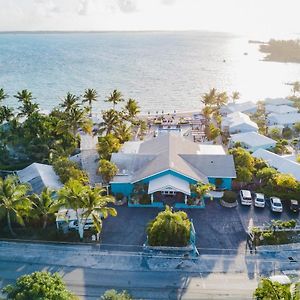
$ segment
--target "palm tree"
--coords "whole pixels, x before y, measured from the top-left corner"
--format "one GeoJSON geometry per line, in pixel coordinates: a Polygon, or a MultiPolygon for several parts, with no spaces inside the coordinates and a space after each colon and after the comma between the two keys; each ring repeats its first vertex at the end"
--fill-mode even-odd
{"type": "Polygon", "coordinates": [[[16,93],[18,94],[14,95],[15,99],[16,97],[19,101],[20,102],[30,102],[34,99],[31,92],[26,89],[23,90],[16,93]]]}
{"type": "Polygon", "coordinates": [[[200,182],[198,182],[195,187],[195,191],[198,198],[201,199],[210,191],[215,190],[215,186],[211,184],[204,184],[200,182]]]}
{"type": "Polygon", "coordinates": [[[71,209],[75,210],[78,223],[79,225],[80,219],[79,211],[83,206],[83,201],[85,192],[86,194],[87,186],[83,185],[80,181],[72,179],[70,179],[65,185],[62,189],[59,190],[58,195],[58,201],[64,206],[71,209]]]}
{"type": "Polygon", "coordinates": [[[14,116],[13,109],[8,107],[9,106],[0,106],[0,124],[1,124],[5,121],[9,122],[14,116]]]}
{"type": "Polygon", "coordinates": [[[240,99],[240,93],[237,91],[233,91],[235,92],[232,92],[231,98],[233,103],[236,103],[237,100],[240,99]]]}
{"type": "Polygon", "coordinates": [[[9,97],[5,92],[3,88],[1,88],[0,91],[0,103],[4,100],[9,97]]]}
{"type": "Polygon", "coordinates": [[[66,119],[62,120],[60,120],[57,126],[57,131],[58,133],[62,133],[66,131],[70,132],[75,140],[77,135],[77,130],[80,128],[85,132],[90,134],[92,131],[92,121],[88,118],[87,117],[87,111],[88,110],[75,107],[72,107],[68,112],[66,119]]]}
{"type": "Polygon", "coordinates": [[[38,217],[41,217],[43,220],[43,227],[41,228],[45,229],[47,225],[49,216],[54,214],[54,213],[58,211],[61,206],[60,202],[56,200],[53,200],[53,195],[54,191],[47,187],[46,186],[40,195],[34,194],[30,197],[33,202],[33,206],[34,210],[38,217]]]}
{"type": "Polygon", "coordinates": [[[117,216],[117,211],[111,207],[106,207],[110,203],[114,203],[115,200],[113,196],[105,195],[107,189],[100,187],[91,188],[89,187],[87,191],[83,200],[83,204],[84,212],[82,216],[84,219],[83,226],[85,226],[87,219],[91,217],[93,220],[94,225],[98,233],[100,233],[102,229],[102,218],[106,219],[109,215],[113,216],[117,216]]]}
{"type": "Polygon", "coordinates": [[[123,96],[121,92],[115,89],[105,101],[106,102],[114,103],[113,104],[113,110],[117,104],[124,101],[123,96]]]}
{"type": "Polygon", "coordinates": [[[118,125],[120,122],[120,115],[117,111],[113,109],[110,109],[102,113],[103,122],[100,127],[100,129],[99,131],[101,134],[106,131],[106,135],[110,134],[118,125]]]}
{"type": "Polygon", "coordinates": [[[218,93],[216,99],[216,105],[219,110],[221,107],[222,106],[226,104],[227,104],[228,100],[228,96],[226,92],[220,92],[222,93],[218,93]]]}
{"type": "Polygon", "coordinates": [[[139,115],[140,111],[140,108],[136,100],[129,98],[125,105],[125,109],[124,113],[126,117],[127,120],[132,121],[134,120],[138,113],[139,115]]]}
{"type": "Polygon", "coordinates": [[[201,101],[204,105],[205,106],[211,106],[215,105],[217,96],[217,90],[214,88],[213,88],[207,93],[206,93],[202,96],[202,100],[201,101]]]}
{"type": "Polygon", "coordinates": [[[59,105],[60,107],[65,109],[65,112],[68,112],[72,109],[80,107],[79,106],[78,100],[79,102],[79,97],[69,92],[68,92],[66,96],[63,99],[61,104],[59,105]]]}
{"type": "Polygon", "coordinates": [[[26,89],[19,92],[13,97],[17,98],[20,103],[22,103],[22,106],[19,107],[20,113],[17,115],[22,117],[24,116],[26,116],[28,117],[37,112],[38,112],[39,108],[39,106],[38,104],[33,102],[32,100],[34,99],[31,92],[26,89]]]}
{"type": "Polygon", "coordinates": [[[92,103],[97,101],[98,95],[97,91],[94,89],[86,89],[83,96],[83,101],[81,102],[86,103],[88,103],[90,112],[90,116],[92,116],[92,103]]]}
{"type": "Polygon", "coordinates": [[[132,131],[131,126],[129,126],[124,123],[120,123],[115,127],[114,132],[115,136],[118,138],[121,144],[125,143],[125,142],[130,140],[132,135],[132,131]]]}
{"type": "Polygon", "coordinates": [[[15,236],[16,235],[12,228],[12,219],[16,220],[19,224],[24,225],[23,217],[25,213],[29,211],[31,205],[29,200],[26,196],[29,190],[30,190],[30,186],[26,184],[20,184],[18,181],[18,177],[13,175],[9,175],[3,180],[0,176],[0,216],[7,218],[7,223],[10,233],[15,236]]]}

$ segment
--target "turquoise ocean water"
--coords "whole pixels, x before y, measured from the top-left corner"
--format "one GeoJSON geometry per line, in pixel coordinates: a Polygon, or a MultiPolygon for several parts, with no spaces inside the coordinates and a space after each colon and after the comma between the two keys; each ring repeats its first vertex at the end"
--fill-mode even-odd
{"type": "MultiPolygon", "coordinates": [[[[300,79],[300,64],[266,62],[262,61],[263,55],[259,53],[257,45],[248,43],[248,37],[219,33],[195,32],[108,32],[106,33],[64,33],[0,34],[0,85],[11,95],[22,89],[30,89],[43,109],[49,109],[58,104],[60,98],[64,96],[68,91],[79,94],[89,87],[97,89],[100,95],[100,100],[96,106],[99,110],[107,107],[103,100],[115,88],[121,90],[126,98],[131,97],[139,101],[144,111],[156,111],[191,110],[200,107],[200,95],[213,87],[230,92],[237,90],[242,94],[241,101],[251,100],[255,101],[268,97],[278,97],[287,95],[291,88],[284,83],[300,79]]],[[[15,99],[9,98],[11,105],[17,106],[15,99]]]]}

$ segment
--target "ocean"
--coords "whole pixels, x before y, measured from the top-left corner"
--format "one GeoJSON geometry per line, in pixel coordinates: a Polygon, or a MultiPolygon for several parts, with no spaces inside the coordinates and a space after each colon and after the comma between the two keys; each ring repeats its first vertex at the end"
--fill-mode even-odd
{"type": "MultiPolygon", "coordinates": [[[[263,54],[258,51],[258,44],[248,44],[248,37],[230,34],[205,32],[103,32],[99,33],[10,33],[0,34],[0,85],[12,96],[19,90],[27,89],[31,91],[43,110],[48,110],[57,105],[62,97],[68,92],[80,95],[87,88],[95,88],[100,96],[94,110],[100,110],[108,107],[104,100],[114,88],[120,90],[126,99],[130,97],[138,100],[144,112],[162,111],[166,112],[195,110],[201,106],[200,99],[202,94],[214,87],[221,91],[240,91],[242,101],[256,101],[269,97],[282,97],[290,94],[291,87],[284,83],[300,80],[300,65],[291,63],[264,62],[263,54]]],[[[19,105],[15,99],[11,96],[6,102],[15,107],[19,105]]]]}

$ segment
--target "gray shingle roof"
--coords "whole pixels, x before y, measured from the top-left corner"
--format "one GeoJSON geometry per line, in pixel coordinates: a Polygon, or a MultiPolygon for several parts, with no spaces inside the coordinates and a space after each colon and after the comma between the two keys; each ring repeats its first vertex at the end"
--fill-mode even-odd
{"type": "Polygon", "coordinates": [[[162,172],[166,170],[172,170],[197,181],[208,182],[207,177],[213,176],[218,177],[235,177],[235,173],[233,160],[230,155],[204,155],[199,153],[199,145],[184,138],[184,137],[170,133],[157,136],[156,138],[144,142],[140,145],[138,154],[122,153],[114,153],[111,160],[116,164],[119,170],[119,174],[114,178],[113,182],[136,182],[148,177],[162,172]],[[207,159],[214,159],[214,164],[207,164],[207,159]]]}

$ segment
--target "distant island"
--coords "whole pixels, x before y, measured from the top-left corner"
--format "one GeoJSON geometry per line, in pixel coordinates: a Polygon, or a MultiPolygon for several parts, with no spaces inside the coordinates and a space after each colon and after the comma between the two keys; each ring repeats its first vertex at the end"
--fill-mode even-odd
{"type": "Polygon", "coordinates": [[[264,53],[268,53],[267,54],[264,59],[266,61],[281,62],[300,63],[300,40],[279,40],[271,39],[269,42],[265,43],[260,43],[259,50],[264,53]]]}

